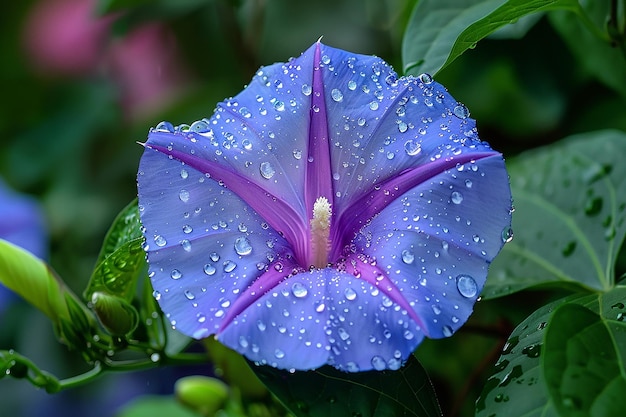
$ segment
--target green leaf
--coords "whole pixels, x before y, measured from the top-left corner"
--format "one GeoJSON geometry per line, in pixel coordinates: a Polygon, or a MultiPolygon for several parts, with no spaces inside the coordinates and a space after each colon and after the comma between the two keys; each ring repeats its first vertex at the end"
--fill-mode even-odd
{"type": "Polygon", "coordinates": [[[577,0],[423,0],[418,2],[413,11],[403,39],[402,50],[403,69],[406,74],[430,73],[435,74],[447,66],[467,50],[474,47],[477,42],[502,27],[532,13],[558,9],[579,11],[577,0]]]}
{"type": "Polygon", "coordinates": [[[495,371],[491,378],[487,380],[480,397],[476,403],[476,417],[514,417],[518,416],[533,417],[546,417],[557,416],[555,409],[549,398],[543,379],[541,364],[543,338],[547,324],[554,309],[567,300],[563,299],[546,305],[537,310],[515,328],[504,347],[502,353],[495,366],[495,371]]]}
{"type": "Polygon", "coordinates": [[[613,416],[624,415],[623,395],[626,391],[626,370],[624,359],[626,352],[626,323],[619,321],[605,319],[598,314],[585,307],[575,304],[565,304],[556,310],[546,332],[544,345],[546,350],[543,366],[544,375],[553,403],[561,415],[570,417],[599,416],[613,416]]]}
{"type": "Polygon", "coordinates": [[[365,417],[400,416],[412,416],[429,417],[442,415],[431,383],[425,371],[416,358],[412,357],[404,367],[396,371],[372,371],[357,373],[345,373],[327,365],[317,370],[291,373],[266,366],[252,366],[258,376],[296,417],[332,417],[355,416],[365,417]]]}
{"type": "Polygon", "coordinates": [[[570,285],[593,290],[609,291],[615,284],[615,260],[626,232],[626,165],[621,162],[626,153],[626,136],[624,132],[607,130],[576,135],[553,145],[524,153],[508,163],[515,212],[513,216],[514,238],[493,262],[483,295],[488,298],[500,296],[538,285],[570,285]]]}
{"type": "Polygon", "coordinates": [[[89,301],[95,292],[99,292],[119,297],[129,302],[133,299],[139,277],[147,272],[147,265],[143,248],[143,238],[141,234],[138,206],[135,200],[122,210],[113,223],[105,238],[95,269],[84,293],[84,297],[89,301]]]}
{"type": "Polygon", "coordinates": [[[588,19],[581,19],[575,15],[567,13],[555,13],[550,15],[550,21],[577,60],[580,67],[590,76],[618,92],[626,97],[626,58],[623,48],[615,47],[609,39],[604,27],[609,14],[609,1],[581,0],[583,17],[588,16],[588,19]]]}
{"type": "MultiPolygon", "coordinates": [[[[611,347],[615,349],[621,364],[626,362],[626,333],[624,333],[622,320],[626,317],[626,287],[619,286],[606,293],[599,293],[588,295],[574,295],[555,301],[540,308],[518,325],[509,338],[496,365],[494,375],[486,382],[482,393],[476,404],[476,417],[542,417],[571,416],[562,410],[563,401],[557,402],[549,387],[552,369],[556,364],[554,356],[560,349],[558,341],[548,339],[565,331],[562,327],[567,327],[573,332],[582,332],[583,326],[573,317],[571,324],[563,325],[563,318],[556,314],[562,309],[583,308],[592,314],[599,315],[610,326],[620,326],[620,331],[614,331],[615,337],[611,347]],[[547,334],[551,332],[555,332],[551,337],[547,334]]],[[[589,353],[587,360],[596,361],[604,354],[602,349],[589,353]]],[[[582,382],[577,385],[580,390],[587,390],[588,384],[582,382]]],[[[622,415],[624,412],[609,414],[586,414],[589,415],[622,415]]],[[[609,410],[610,404],[598,404],[609,410]]],[[[585,335],[585,343],[592,343],[585,335]]],[[[571,404],[568,399],[564,404],[571,404]]]]}

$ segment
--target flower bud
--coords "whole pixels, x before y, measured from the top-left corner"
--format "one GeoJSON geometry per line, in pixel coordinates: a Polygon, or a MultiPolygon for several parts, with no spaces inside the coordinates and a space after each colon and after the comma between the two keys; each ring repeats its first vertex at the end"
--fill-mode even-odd
{"type": "Polygon", "coordinates": [[[204,416],[212,416],[223,407],[227,400],[229,395],[228,386],[223,382],[218,379],[204,376],[188,376],[178,380],[175,385],[175,395],[179,402],[204,416]]]}
{"type": "Polygon", "coordinates": [[[113,335],[118,336],[122,336],[132,332],[138,326],[138,314],[135,308],[122,298],[101,292],[93,292],[90,305],[100,322],[107,331],[113,335]]]}

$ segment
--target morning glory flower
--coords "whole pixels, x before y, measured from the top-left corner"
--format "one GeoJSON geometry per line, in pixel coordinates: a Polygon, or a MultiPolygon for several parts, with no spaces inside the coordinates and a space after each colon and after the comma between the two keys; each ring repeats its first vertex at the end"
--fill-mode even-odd
{"type": "Polygon", "coordinates": [[[400,78],[379,58],[351,53],[316,43],[296,59],[261,68],[243,92],[219,104],[212,117],[176,127],[165,121],[150,131],[138,172],[139,204],[154,294],[174,328],[197,339],[212,336],[257,363],[290,370],[312,369],[328,364],[345,371],[398,369],[423,339],[449,337],[467,320],[485,282],[488,266],[510,235],[511,197],[503,157],[479,139],[469,111],[428,75],[400,78]]]}

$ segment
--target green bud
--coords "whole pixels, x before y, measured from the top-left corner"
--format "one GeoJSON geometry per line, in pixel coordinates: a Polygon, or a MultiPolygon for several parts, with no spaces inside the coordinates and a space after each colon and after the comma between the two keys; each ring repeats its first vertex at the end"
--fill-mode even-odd
{"type": "Polygon", "coordinates": [[[18,294],[28,302],[40,310],[54,322],[58,323],[61,318],[69,319],[69,314],[65,300],[65,294],[70,292],[63,282],[59,280],[45,262],[23,249],[0,238],[0,283],[18,294]]]}
{"type": "Polygon", "coordinates": [[[124,299],[101,292],[93,292],[91,299],[91,307],[95,313],[103,327],[110,333],[115,336],[122,336],[131,333],[138,326],[138,314],[135,308],[124,299]]]}
{"type": "Polygon", "coordinates": [[[176,397],[179,402],[203,416],[213,416],[218,410],[222,409],[228,399],[229,395],[228,385],[218,379],[204,376],[190,376],[179,379],[176,383],[174,388],[176,397]]]}

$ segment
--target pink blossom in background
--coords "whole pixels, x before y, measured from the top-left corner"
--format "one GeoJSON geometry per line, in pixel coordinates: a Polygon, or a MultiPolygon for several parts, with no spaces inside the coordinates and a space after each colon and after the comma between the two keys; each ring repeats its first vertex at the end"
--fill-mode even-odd
{"type": "Polygon", "coordinates": [[[105,47],[110,26],[115,17],[96,17],[95,12],[95,1],[89,0],[44,0],[35,4],[25,22],[24,45],[27,55],[35,71],[42,74],[68,76],[86,75],[95,71],[102,58],[102,53],[105,47]]]}
{"type": "Polygon", "coordinates": [[[175,37],[167,27],[158,23],[146,23],[119,37],[111,35],[111,26],[120,15],[97,16],[95,0],[42,0],[34,5],[24,24],[24,50],[34,72],[43,76],[74,77],[102,75],[111,79],[116,86],[125,115],[130,118],[140,117],[164,106],[174,98],[185,86],[188,75],[181,63],[175,37]]]}
{"type": "Polygon", "coordinates": [[[107,62],[112,76],[123,94],[122,104],[131,116],[140,116],[146,113],[151,113],[170,101],[182,90],[188,77],[184,68],[180,65],[181,61],[174,36],[168,28],[158,23],[150,23],[139,27],[129,33],[123,38],[112,41],[107,52],[107,62]]]}

